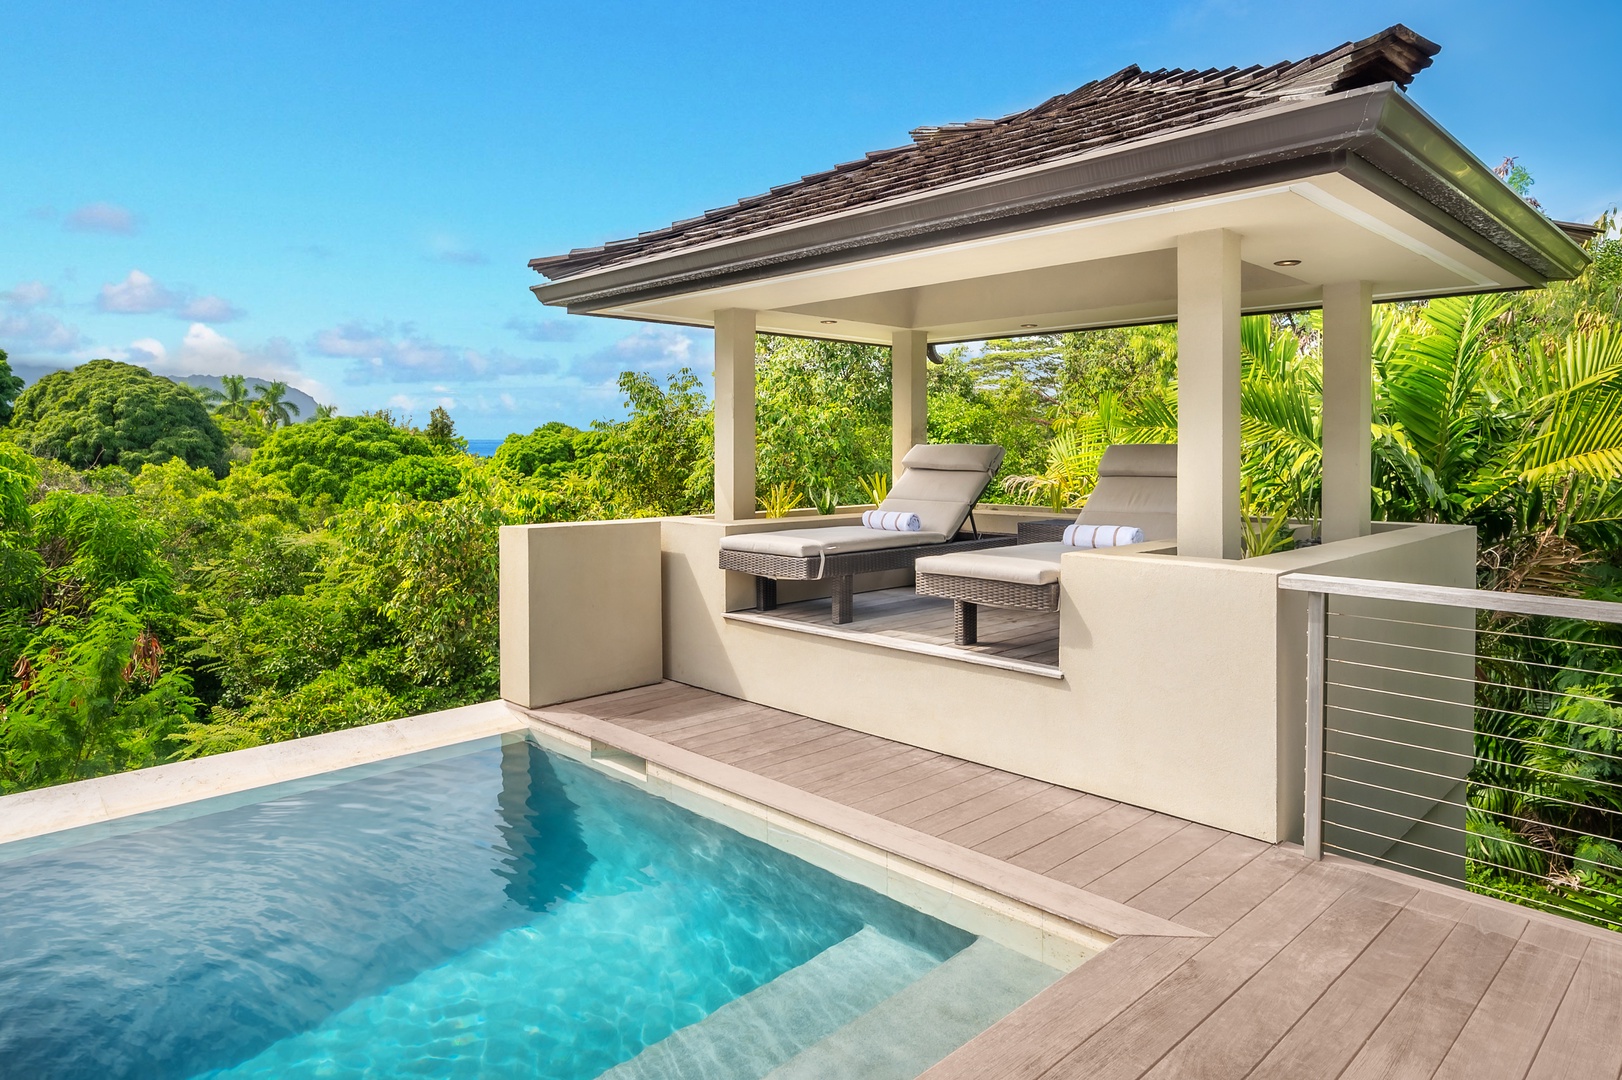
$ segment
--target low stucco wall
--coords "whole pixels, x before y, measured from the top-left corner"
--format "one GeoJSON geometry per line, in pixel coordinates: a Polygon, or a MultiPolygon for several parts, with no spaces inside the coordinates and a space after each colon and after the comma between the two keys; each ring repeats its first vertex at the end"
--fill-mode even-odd
{"type": "Polygon", "coordinates": [[[1300,832],[1305,633],[1305,597],[1276,589],[1279,575],[1297,571],[1467,585],[1474,569],[1474,530],[1444,526],[1409,526],[1354,540],[1236,563],[1135,552],[1076,552],[1063,558],[1060,659],[1063,681],[723,620],[722,613],[752,604],[752,579],[716,569],[718,540],[730,532],[777,526],[668,518],[663,528],[665,668],[668,678],[1271,841],[1295,838],[1300,832]]]}
{"type": "MultiPolygon", "coordinates": [[[[701,517],[505,528],[502,537],[503,696],[520,704],[554,703],[667,678],[1267,840],[1297,839],[1301,827],[1305,676],[1305,596],[1277,589],[1277,577],[1295,571],[1465,586],[1472,582],[1476,543],[1471,528],[1420,525],[1386,528],[1366,537],[1234,563],[1129,550],[1070,553],[1062,561],[1060,680],[725,619],[723,613],[753,607],[753,580],[717,568],[718,542],[730,533],[808,526],[806,518],[725,524],[701,517]]],[[[984,514],[982,531],[1012,531],[1017,519],[1038,514],[984,514]]],[[[905,574],[861,579],[861,588],[905,584],[905,574]]],[[[782,587],[784,602],[822,589],[808,584],[782,587]]],[[[843,524],[842,516],[815,519],[818,524],[843,524]]]]}
{"type": "Polygon", "coordinates": [[[500,529],[500,591],[501,691],[503,699],[527,707],[539,707],[660,681],[663,676],[661,628],[661,522],[657,519],[509,526],[500,529]]]}

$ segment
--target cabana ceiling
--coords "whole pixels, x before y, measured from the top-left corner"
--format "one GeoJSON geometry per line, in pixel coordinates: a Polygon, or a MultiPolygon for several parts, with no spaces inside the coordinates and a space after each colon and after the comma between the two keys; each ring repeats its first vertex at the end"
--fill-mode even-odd
{"type": "Polygon", "coordinates": [[[1401,88],[1437,49],[1403,27],[1307,60],[1242,71],[1122,73],[1003,120],[915,132],[915,142],[644,236],[531,263],[554,280],[533,290],[541,301],[579,313],[705,326],[723,309],[754,310],[760,331],[888,344],[896,330],[922,330],[935,342],[1171,319],[1177,316],[1176,248],[1179,236],[1224,229],[1240,237],[1242,307],[1249,312],[1316,306],[1327,283],[1371,281],[1375,299],[1411,298],[1530,286],[1580,273],[1585,255],[1558,226],[1531,208],[1408,99],[1401,88]]]}

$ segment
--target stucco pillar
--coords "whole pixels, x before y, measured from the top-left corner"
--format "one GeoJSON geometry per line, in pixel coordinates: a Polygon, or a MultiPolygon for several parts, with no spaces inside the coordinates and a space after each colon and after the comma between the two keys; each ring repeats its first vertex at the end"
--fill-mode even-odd
{"type": "Polygon", "coordinates": [[[923,331],[906,330],[893,332],[891,354],[892,386],[892,478],[899,478],[902,472],[902,459],[913,446],[928,442],[927,423],[927,334],[923,331]]]}
{"type": "Polygon", "coordinates": [[[1321,529],[1325,542],[1364,536],[1371,532],[1372,404],[1372,289],[1369,282],[1327,284],[1323,290],[1323,340],[1322,481],[1321,529]]]}
{"type": "Polygon", "coordinates": [[[750,310],[730,309],[715,312],[714,353],[714,426],[715,520],[726,522],[745,520],[755,516],[756,434],[755,354],[756,313],[750,310]]]}
{"type": "Polygon", "coordinates": [[[1231,559],[1240,558],[1240,270],[1239,237],[1223,229],[1178,238],[1178,555],[1231,559]]]}

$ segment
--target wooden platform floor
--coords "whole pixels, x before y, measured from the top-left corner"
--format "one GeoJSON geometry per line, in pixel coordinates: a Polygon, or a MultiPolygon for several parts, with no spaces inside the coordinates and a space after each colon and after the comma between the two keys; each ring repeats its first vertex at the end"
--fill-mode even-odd
{"type": "Polygon", "coordinates": [[[1356,1078],[1379,1077],[1616,1079],[1622,1071],[1622,937],[1487,899],[1335,860],[1312,863],[1295,848],[1271,844],[675,683],[666,683],[561,706],[848,805],[1171,920],[1190,930],[1190,936],[1122,938],[925,1074],[928,1080],[1004,1078],[1356,1078]]]}
{"type": "Polygon", "coordinates": [[[835,628],[831,621],[831,602],[827,597],[780,605],[765,616],[791,623],[828,627],[853,634],[872,635],[958,649],[969,654],[1000,657],[1056,667],[1058,662],[1059,622],[1058,612],[1041,612],[989,606],[979,607],[977,646],[954,646],[953,604],[949,599],[918,596],[911,587],[869,591],[854,595],[854,621],[835,628]]]}

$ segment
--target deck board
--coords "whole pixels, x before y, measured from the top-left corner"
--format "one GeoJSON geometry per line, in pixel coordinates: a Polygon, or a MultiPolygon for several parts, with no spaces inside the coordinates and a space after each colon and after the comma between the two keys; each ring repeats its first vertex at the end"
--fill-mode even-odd
{"type": "MultiPolygon", "coordinates": [[[[1622,1065],[1622,941],[1589,928],[1341,859],[1310,862],[1295,847],[1272,845],[1139,807],[673,683],[662,683],[558,706],[738,767],[954,845],[958,860],[984,856],[1070,885],[1184,927],[1189,936],[1126,936],[926,1072],[925,1080],[1109,1078],[1287,1078],[1400,1076],[1492,1078],[1618,1077],[1622,1065]]],[[[861,594],[856,617],[899,633],[918,633],[920,610],[905,597],[861,594]]],[[[1017,626],[982,615],[982,627],[999,626],[1015,637],[1017,626]]]]}

